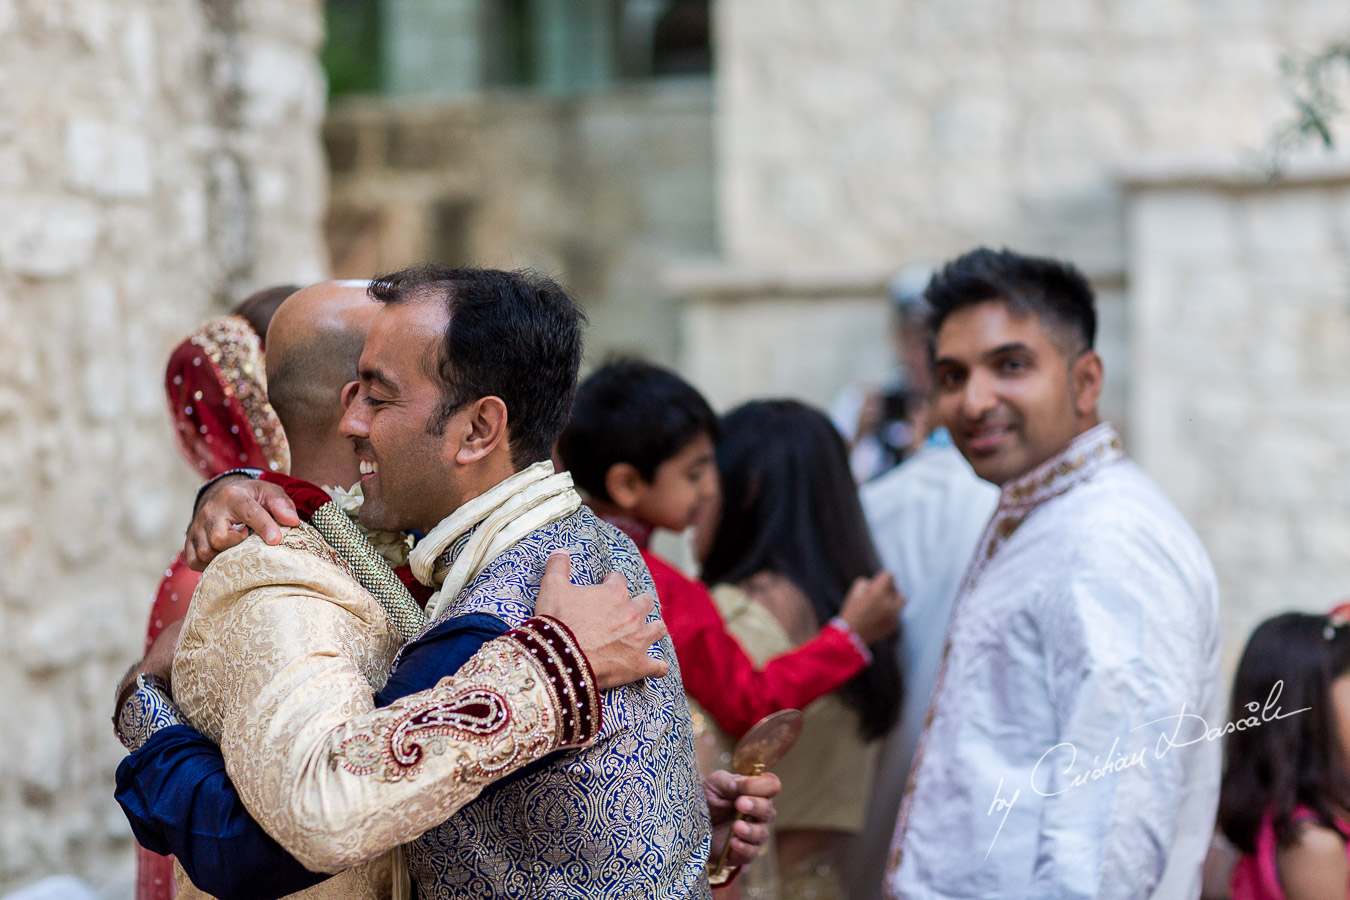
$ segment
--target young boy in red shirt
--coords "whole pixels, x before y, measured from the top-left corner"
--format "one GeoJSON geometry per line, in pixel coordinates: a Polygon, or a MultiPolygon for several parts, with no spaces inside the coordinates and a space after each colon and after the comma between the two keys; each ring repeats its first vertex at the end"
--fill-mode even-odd
{"type": "Polygon", "coordinates": [[[737,739],[761,718],[784,708],[802,708],[843,685],[871,661],[867,646],[897,630],[900,601],[887,574],[854,585],[838,618],[830,621],[814,638],[758,668],[728,631],[707,588],[652,552],[647,544],[655,527],[682,532],[700,519],[714,518],[721,499],[714,448],[719,429],[717,417],[701,394],[671,371],[644,362],[626,361],[603,365],[579,386],[570,422],[557,443],[558,456],[596,513],[627,533],[636,542],[652,574],[661,611],[680,662],[686,691],[729,734],[737,739]]]}

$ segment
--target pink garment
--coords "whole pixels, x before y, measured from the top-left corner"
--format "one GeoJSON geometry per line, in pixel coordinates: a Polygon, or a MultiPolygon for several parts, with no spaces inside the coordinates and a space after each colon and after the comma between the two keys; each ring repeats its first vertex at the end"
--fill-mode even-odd
{"type": "Polygon", "coordinates": [[[135,847],[137,864],[136,900],[175,900],[177,889],[173,865],[173,856],[161,856],[139,846],[135,847]]]}
{"type": "MultiPolygon", "coordinates": [[[[1271,816],[1263,819],[1256,841],[1256,851],[1254,855],[1242,855],[1235,868],[1230,887],[1230,900],[1286,900],[1286,895],[1280,883],[1277,862],[1278,848],[1271,816]]],[[[1295,823],[1315,819],[1313,812],[1305,806],[1295,808],[1293,819],[1295,823]]],[[[1350,823],[1338,819],[1335,826],[1344,834],[1350,836],[1350,823]]],[[[1350,856],[1350,844],[1346,852],[1350,856]]]]}

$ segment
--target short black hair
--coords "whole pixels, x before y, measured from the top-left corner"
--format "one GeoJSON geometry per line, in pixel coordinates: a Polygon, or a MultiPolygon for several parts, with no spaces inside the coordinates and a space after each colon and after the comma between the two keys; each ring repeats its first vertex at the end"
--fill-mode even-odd
{"type": "Polygon", "coordinates": [[[442,403],[427,425],[431,434],[442,434],[450,417],[466,404],[485,396],[500,397],[507,409],[511,460],[517,470],[550,457],[552,446],[567,419],[576,387],[581,358],[584,316],[574,299],[554,280],[530,271],[507,271],[477,268],[448,268],[427,263],[375,279],[369,288],[372,298],[387,304],[424,300],[443,302],[450,316],[432,372],[442,385],[442,403]]]}
{"type": "Polygon", "coordinates": [[[997,251],[982,247],[966,253],[945,264],[932,278],[924,294],[930,308],[929,329],[934,338],[947,317],[958,310],[992,300],[1003,301],[1013,313],[1033,313],[1073,342],[1067,355],[1074,356],[1093,348],[1097,323],[1094,292],[1085,276],[1072,264],[1051,258],[1026,256],[1006,249],[997,251]]]}
{"type": "Polygon", "coordinates": [[[558,455],[578,486],[597,498],[611,500],[605,487],[605,475],[615,463],[632,464],[644,480],[651,482],[659,465],[675,456],[702,433],[715,441],[719,434],[718,419],[704,397],[674,372],[644,361],[626,359],[609,362],[588,376],[578,389],[571,418],[558,441],[558,455]]]}

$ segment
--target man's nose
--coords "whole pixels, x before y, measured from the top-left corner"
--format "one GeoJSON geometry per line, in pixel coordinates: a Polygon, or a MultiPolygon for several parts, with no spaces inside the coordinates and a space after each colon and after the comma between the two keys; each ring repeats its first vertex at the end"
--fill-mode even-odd
{"type": "Polygon", "coordinates": [[[365,438],[369,433],[366,406],[361,395],[359,394],[354,400],[347,405],[339,424],[339,431],[344,437],[365,438]]]}
{"type": "Polygon", "coordinates": [[[961,399],[961,410],[963,415],[970,419],[977,419],[989,412],[997,405],[997,396],[994,379],[987,373],[977,371],[970,374],[965,384],[961,399]]]}

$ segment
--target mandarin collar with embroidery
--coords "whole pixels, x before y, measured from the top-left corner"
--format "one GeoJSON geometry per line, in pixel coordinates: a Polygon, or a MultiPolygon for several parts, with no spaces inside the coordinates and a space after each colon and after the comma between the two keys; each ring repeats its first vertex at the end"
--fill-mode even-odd
{"type": "Polygon", "coordinates": [[[1000,513],[1010,511],[1026,512],[1086,481],[1102,468],[1126,458],[1118,433],[1110,423],[1104,421],[1076,437],[1061,453],[1041,464],[1026,474],[1002,486],[998,508],[1000,513]]]}
{"type": "Polygon", "coordinates": [[[979,549],[964,579],[961,594],[967,594],[980,579],[986,567],[1004,545],[1039,506],[1079,485],[1107,466],[1123,460],[1125,456],[1119,436],[1111,424],[1103,422],[1076,437],[1063,451],[1022,476],[1004,485],[1001,491],[999,503],[985,530],[979,549]]]}

